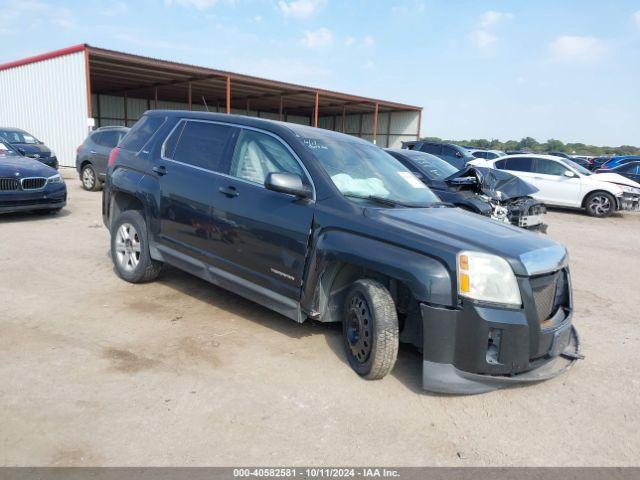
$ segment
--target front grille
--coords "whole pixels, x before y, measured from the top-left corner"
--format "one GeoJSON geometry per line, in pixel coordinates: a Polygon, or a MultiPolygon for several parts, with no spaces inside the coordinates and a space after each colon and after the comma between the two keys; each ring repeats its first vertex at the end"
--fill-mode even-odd
{"type": "Polygon", "coordinates": [[[25,178],[21,180],[21,185],[23,190],[33,190],[40,189],[44,187],[47,179],[43,177],[36,177],[32,178],[25,178]]]}
{"type": "Polygon", "coordinates": [[[542,324],[553,316],[561,306],[568,306],[568,281],[566,272],[563,269],[553,274],[532,278],[531,281],[535,306],[539,322],[542,324]]]}
{"type": "Polygon", "coordinates": [[[0,178],[0,191],[14,191],[19,190],[19,180],[15,178],[8,178],[4,177],[6,178],[0,178]]]}

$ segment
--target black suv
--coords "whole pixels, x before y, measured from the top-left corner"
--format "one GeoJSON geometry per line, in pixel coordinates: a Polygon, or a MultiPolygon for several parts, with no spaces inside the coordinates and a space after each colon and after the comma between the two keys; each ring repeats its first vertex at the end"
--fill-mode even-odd
{"type": "Polygon", "coordinates": [[[95,130],[88,135],[83,144],[78,147],[76,158],[76,169],[78,173],[84,189],[90,191],[95,191],[100,189],[106,176],[108,158],[112,149],[117,146],[119,142],[130,129],[128,127],[114,126],[108,127],[101,127],[95,130]]]}
{"type": "Polygon", "coordinates": [[[156,279],[165,262],[275,310],[299,323],[309,319],[325,322],[341,322],[347,359],[356,372],[367,379],[380,379],[393,369],[400,342],[411,343],[423,351],[423,388],[437,392],[479,393],[510,384],[548,379],[567,369],[579,355],[578,338],[572,326],[572,301],[566,248],[542,236],[442,204],[427,186],[388,153],[366,141],[327,130],[242,116],[194,112],[158,110],[146,113],[112,152],[103,195],[103,219],[111,234],[111,254],[117,275],[134,284],[156,279]]]}

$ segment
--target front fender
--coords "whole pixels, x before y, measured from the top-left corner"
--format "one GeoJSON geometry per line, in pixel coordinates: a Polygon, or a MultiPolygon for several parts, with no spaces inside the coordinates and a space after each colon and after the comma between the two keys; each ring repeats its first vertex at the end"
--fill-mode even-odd
{"type": "Polygon", "coordinates": [[[308,311],[321,312],[323,301],[328,297],[331,284],[327,285],[324,275],[335,270],[335,266],[345,264],[376,272],[403,283],[409,289],[417,301],[444,306],[452,306],[454,302],[454,291],[453,280],[445,264],[435,258],[426,255],[351,232],[330,230],[319,234],[312,250],[308,272],[302,295],[302,306],[308,311]]]}

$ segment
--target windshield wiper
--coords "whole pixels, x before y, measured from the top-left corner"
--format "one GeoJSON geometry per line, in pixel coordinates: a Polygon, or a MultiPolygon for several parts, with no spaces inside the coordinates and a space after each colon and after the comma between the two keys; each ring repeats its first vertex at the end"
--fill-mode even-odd
{"type": "Polygon", "coordinates": [[[412,207],[415,205],[408,204],[394,200],[386,198],[373,195],[362,195],[347,193],[342,194],[346,197],[367,200],[383,205],[388,206],[397,206],[412,207]]]}

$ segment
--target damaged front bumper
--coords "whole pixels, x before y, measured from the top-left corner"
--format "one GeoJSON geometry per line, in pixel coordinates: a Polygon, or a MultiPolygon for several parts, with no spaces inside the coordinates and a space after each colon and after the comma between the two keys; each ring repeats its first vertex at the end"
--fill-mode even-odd
{"type": "Polygon", "coordinates": [[[531,328],[525,309],[513,310],[479,306],[468,302],[460,309],[448,309],[421,304],[423,328],[423,389],[434,392],[453,394],[478,394],[517,384],[543,381],[559,375],[567,370],[581,357],[579,337],[571,322],[571,312],[558,312],[548,323],[550,327],[531,328]]]}
{"type": "Polygon", "coordinates": [[[640,211],[640,195],[625,192],[622,196],[618,197],[617,196],[618,210],[631,211],[640,211]]]}

